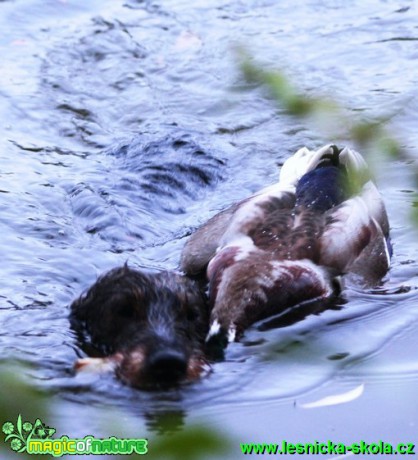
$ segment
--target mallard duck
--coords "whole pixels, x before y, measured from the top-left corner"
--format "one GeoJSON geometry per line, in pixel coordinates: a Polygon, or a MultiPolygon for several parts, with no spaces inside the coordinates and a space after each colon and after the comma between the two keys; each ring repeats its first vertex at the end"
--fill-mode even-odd
{"type": "Polygon", "coordinates": [[[184,247],[181,259],[181,268],[189,276],[206,275],[211,312],[207,341],[221,337],[225,343],[239,340],[245,329],[254,323],[306,302],[328,299],[340,290],[340,279],[349,275],[365,285],[373,285],[383,277],[389,268],[391,251],[388,219],[384,204],[362,156],[351,148],[340,149],[333,145],[327,145],[315,151],[302,148],[286,161],[281,168],[279,182],[215,215],[192,235],[184,247]]]}

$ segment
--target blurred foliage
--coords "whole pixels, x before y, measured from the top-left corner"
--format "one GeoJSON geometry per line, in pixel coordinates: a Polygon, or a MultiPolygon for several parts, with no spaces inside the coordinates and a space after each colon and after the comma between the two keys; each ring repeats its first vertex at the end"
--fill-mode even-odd
{"type": "Polygon", "coordinates": [[[386,124],[390,117],[381,117],[377,119],[368,120],[362,119],[357,121],[340,105],[336,101],[324,96],[320,97],[309,95],[297,89],[283,71],[277,70],[273,71],[264,69],[260,66],[254,63],[250,56],[243,50],[239,48],[238,55],[242,72],[248,83],[263,85],[268,89],[269,96],[281,106],[287,114],[295,117],[307,119],[319,127],[330,141],[339,140],[350,140],[359,146],[368,149],[372,147],[378,147],[380,151],[393,155],[398,155],[401,151],[398,141],[388,133],[386,124]]]}
{"type": "Polygon", "coordinates": [[[238,48],[237,53],[242,73],[248,83],[266,88],[268,96],[276,102],[282,110],[290,116],[305,120],[313,125],[329,143],[350,142],[363,153],[365,153],[372,170],[376,171],[384,162],[397,159],[410,163],[413,171],[416,187],[412,212],[412,217],[416,227],[418,227],[418,170],[416,159],[412,158],[402,149],[399,141],[389,132],[388,123],[394,114],[372,119],[360,118],[357,112],[355,121],[352,114],[334,100],[325,96],[321,97],[309,95],[299,90],[282,70],[267,70],[255,63],[253,58],[242,48],[238,48]]]}
{"type": "MultiPolygon", "coordinates": [[[[0,426],[7,421],[15,423],[18,418],[19,413],[24,411],[25,420],[35,421],[37,418],[48,419],[49,407],[47,397],[26,381],[25,376],[31,369],[26,365],[17,363],[4,362],[0,366],[0,378],[1,382],[0,403],[0,426]]],[[[22,453],[16,454],[11,451],[9,444],[4,443],[4,437],[0,441],[0,457],[5,458],[9,455],[17,455],[17,458],[33,458],[33,456],[26,453],[22,453]]]]}
{"type": "Polygon", "coordinates": [[[190,426],[185,429],[176,433],[162,437],[156,437],[148,441],[149,452],[146,457],[151,459],[166,460],[195,460],[203,457],[210,458],[223,458],[230,451],[232,444],[226,435],[204,426],[190,426]]]}

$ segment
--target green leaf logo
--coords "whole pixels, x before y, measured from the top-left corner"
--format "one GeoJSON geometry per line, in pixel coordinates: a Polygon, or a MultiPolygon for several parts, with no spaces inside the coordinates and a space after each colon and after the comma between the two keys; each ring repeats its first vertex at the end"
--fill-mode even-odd
{"type": "Polygon", "coordinates": [[[48,439],[57,431],[53,428],[51,428],[46,425],[39,419],[36,420],[34,424],[28,421],[22,422],[22,418],[20,414],[17,419],[16,426],[11,421],[6,421],[2,426],[2,432],[6,435],[5,442],[10,442],[10,448],[14,451],[19,453],[27,451],[27,442],[31,439],[48,439]]]}

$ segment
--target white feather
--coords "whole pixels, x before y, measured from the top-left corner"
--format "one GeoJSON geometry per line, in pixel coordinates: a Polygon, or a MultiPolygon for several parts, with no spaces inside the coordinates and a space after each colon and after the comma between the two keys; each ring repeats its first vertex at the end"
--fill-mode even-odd
{"type": "Polygon", "coordinates": [[[219,324],[218,320],[214,320],[207,335],[206,340],[207,341],[212,337],[218,334],[220,330],[220,322],[219,324]]]}
{"type": "Polygon", "coordinates": [[[339,160],[341,164],[345,165],[350,175],[351,174],[360,174],[365,171],[368,171],[368,166],[361,154],[347,147],[346,147],[339,153],[339,160]]]}
{"type": "Polygon", "coordinates": [[[234,341],[236,336],[236,330],[235,326],[231,326],[228,331],[228,342],[230,343],[234,341]]]}
{"type": "Polygon", "coordinates": [[[309,403],[304,403],[297,406],[304,409],[308,409],[341,404],[345,403],[350,402],[358,398],[363,394],[365,385],[363,383],[355,388],[347,392],[340,394],[325,397],[325,398],[309,403]]]}

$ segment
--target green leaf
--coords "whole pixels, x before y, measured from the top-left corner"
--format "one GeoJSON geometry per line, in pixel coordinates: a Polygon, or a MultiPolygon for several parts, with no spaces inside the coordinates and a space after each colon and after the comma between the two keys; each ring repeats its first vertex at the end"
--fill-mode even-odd
{"type": "Polygon", "coordinates": [[[5,443],[6,442],[10,439],[16,438],[20,439],[19,435],[15,433],[10,433],[12,434],[7,435],[5,439],[5,443]]]}
{"type": "Polygon", "coordinates": [[[17,429],[19,434],[21,438],[23,438],[22,431],[22,421],[21,414],[18,415],[17,424],[17,429]]]}

